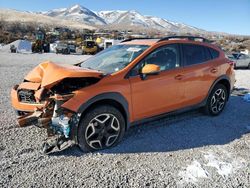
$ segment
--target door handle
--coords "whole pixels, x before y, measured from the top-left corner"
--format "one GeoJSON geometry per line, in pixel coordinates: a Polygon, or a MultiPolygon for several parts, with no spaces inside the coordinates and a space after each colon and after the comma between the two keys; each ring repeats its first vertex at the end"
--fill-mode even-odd
{"type": "Polygon", "coordinates": [[[218,70],[216,68],[212,68],[211,71],[211,73],[217,73],[218,70]]]}
{"type": "Polygon", "coordinates": [[[176,75],[175,78],[177,80],[182,80],[183,79],[183,75],[176,75]]]}

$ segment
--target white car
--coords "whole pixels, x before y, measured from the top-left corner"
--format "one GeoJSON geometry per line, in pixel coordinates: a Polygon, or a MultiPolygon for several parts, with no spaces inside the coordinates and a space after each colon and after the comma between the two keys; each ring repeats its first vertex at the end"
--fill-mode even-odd
{"type": "Polygon", "coordinates": [[[246,68],[250,69],[250,57],[248,55],[241,53],[234,53],[231,55],[227,57],[235,62],[235,68],[246,68]]]}

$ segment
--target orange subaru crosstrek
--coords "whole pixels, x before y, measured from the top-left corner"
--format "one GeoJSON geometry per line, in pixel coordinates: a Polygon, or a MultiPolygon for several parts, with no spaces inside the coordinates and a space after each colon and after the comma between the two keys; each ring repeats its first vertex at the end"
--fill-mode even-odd
{"type": "Polygon", "coordinates": [[[202,37],[184,36],[174,36],[161,39],[130,39],[103,51],[85,61],[74,66],[55,64],[51,62],[42,63],[31,71],[20,85],[15,85],[11,92],[12,104],[16,110],[18,122],[20,126],[36,125],[37,127],[46,128],[50,139],[42,145],[44,152],[49,152],[56,146],[60,147],[63,142],[73,139],[83,151],[94,151],[107,148],[116,145],[130,126],[177,112],[182,112],[189,109],[202,107],[207,114],[215,116],[222,112],[228,100],[235,81],[233,62],[227,59],[222,50],[202,37]]]}

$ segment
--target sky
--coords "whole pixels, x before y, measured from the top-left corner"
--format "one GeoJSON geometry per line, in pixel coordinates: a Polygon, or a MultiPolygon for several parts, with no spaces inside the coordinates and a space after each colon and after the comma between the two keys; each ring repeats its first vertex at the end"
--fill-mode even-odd
{"type": "Polygon", "coordinates": [[[183,23],[203,29],[210,31],[214,31],[225,32],[233,34],[250,35],[250,0],[143,0],[79,0],[0,0],[0,8],[7,8],[25,11],[45,11],[57,8],[63,8],[73,6],[71,5],[79,4],[93,11],[110,10],[135,10],[144,15],[150,15],[160,17],[172,21],[183,23]]]}

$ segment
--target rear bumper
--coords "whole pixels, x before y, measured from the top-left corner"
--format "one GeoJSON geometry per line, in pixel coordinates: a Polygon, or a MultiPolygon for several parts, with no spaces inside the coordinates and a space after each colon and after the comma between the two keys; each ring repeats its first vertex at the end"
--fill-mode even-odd
{"type": "Polygon", "coordinates": [[[233,90],[236,82],[235,73],[235,72],[233,69],[232,74],[230,78],[231,85],[230,83],[231,88],[230,88],[232,93],[233,90]]]}

